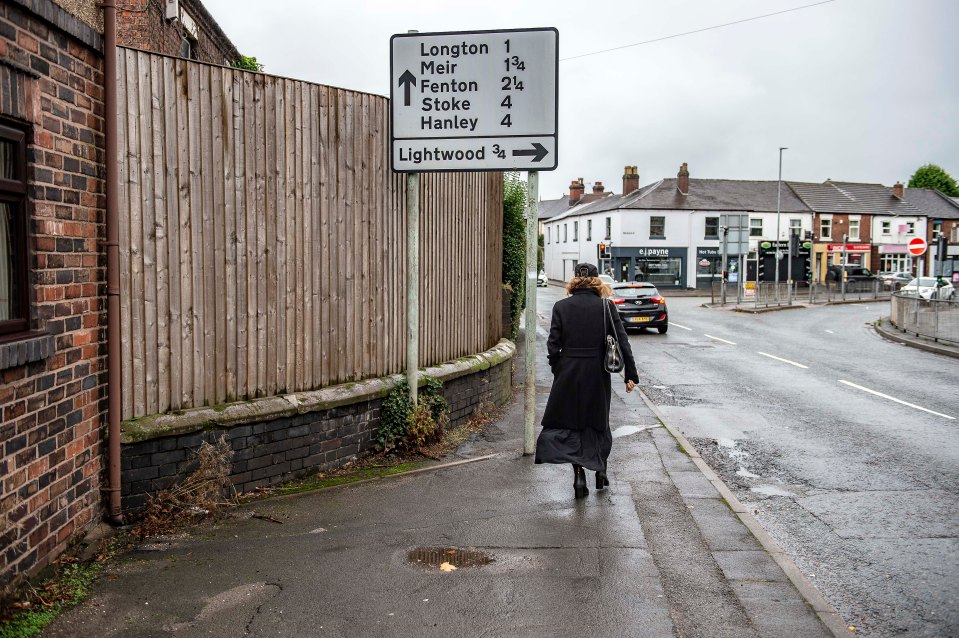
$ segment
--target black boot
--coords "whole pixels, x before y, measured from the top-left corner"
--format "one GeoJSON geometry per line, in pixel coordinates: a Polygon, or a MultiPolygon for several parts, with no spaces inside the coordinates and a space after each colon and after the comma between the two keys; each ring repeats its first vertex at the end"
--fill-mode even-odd
{"type": "Polygon", "coordinates": [[[610,485],[605,471],[596,471],[596,489],[601,490],[610,485]]]}
{"type": "Polygon", "coordinates": [[[577,465],[573,465],[574,473],[574,494],[577,499],[586,497],[589,491],[587,485],[585,471],[582,466],[577,465]]]}

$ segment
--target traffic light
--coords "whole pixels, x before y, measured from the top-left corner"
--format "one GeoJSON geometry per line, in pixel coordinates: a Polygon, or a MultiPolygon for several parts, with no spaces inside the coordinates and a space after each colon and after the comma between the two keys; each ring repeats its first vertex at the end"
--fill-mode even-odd
{"type": "Polygon", "coordinates": [[[940,233],[937,238],[937,256],[940,260],[944,259],[947,252],[947,237],[944,233],[940,233]]]}
{"type": "Polygon", "coordinates": [[[806,241],[809,241],[813,239],[813,234],[811,230],[808,230],[804,231],[804,237],[806,241]]]}
{"type": "Polygon", "coordinates": [[[609,259],[610,257],[609,245],[601,242],[598,246],[599,254],[599,259],[609,259]]]}
{"type": "Polygon", "coordinates": [[[798,234],[792,233],[789,236],[788,248],[789,256],[792,257],[799,257],[799,238],[798,234]]]}

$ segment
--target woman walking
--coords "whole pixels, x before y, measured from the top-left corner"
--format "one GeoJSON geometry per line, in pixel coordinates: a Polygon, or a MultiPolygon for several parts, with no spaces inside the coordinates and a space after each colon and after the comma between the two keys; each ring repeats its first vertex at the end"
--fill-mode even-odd
{"type": "Polygon", "coordinates": [[[571,463],[573,467],[575,498],[582,498],[588,494],[584,468],[596,471],[596,489],[602,489],[609,484],[606,473],[607,461],[612,445],[609,417],[611,394],[611,377],[604,367],[605,335],[612,335],[617,339],[625,364],[626,391],[630,393],[639,379],[626,333],[616,309],[606,300],[613,292],[598,276],[598,269],[593,264],[578,264],[566,288],[568,297],[554,304],[547,347],[548,359],[554,378],[542,422],[543,429],[537,441],[535,463],[571,463]]]}

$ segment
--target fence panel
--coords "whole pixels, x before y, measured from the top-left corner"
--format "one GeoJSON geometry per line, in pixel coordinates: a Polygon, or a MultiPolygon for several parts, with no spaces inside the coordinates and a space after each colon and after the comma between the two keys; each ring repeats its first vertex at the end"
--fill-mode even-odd
{"type": "MultiPolygon", "coordinates": [[[[398,372],[405,368],[405,177],[390,173],[388,151],[388,100],[383,97],[121,48],[119,67],[121,214],[121,278],[123,419],[234,400],[298,391],[398,372]]],[[[490,348],[500,337],[502,182],[499,173],[425,174],[421,180],[421,366],[448,360],[490,348]]]]}

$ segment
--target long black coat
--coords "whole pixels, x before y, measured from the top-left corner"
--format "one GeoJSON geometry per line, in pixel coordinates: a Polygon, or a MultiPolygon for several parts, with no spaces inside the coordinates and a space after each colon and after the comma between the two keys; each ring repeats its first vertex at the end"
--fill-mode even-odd
{"type": "Polygon", "coordinates": [[[543,427],[578,430],[591,428],[602,431],[608,427],[609,409],[611,397],[611,380],[603,365],[606,334],[616,334],[625,362],[625,379],[638,383],[638,375],[627,336],[615,306],[599,297],[592,289],[583,288],[574,290],[572,295],[556,303],[553,308],[550,332],[547,344],[548,358],[554,377],[542,423],[543,427]],[[609,313],[603,308],[606,303],[609,313]]]}

